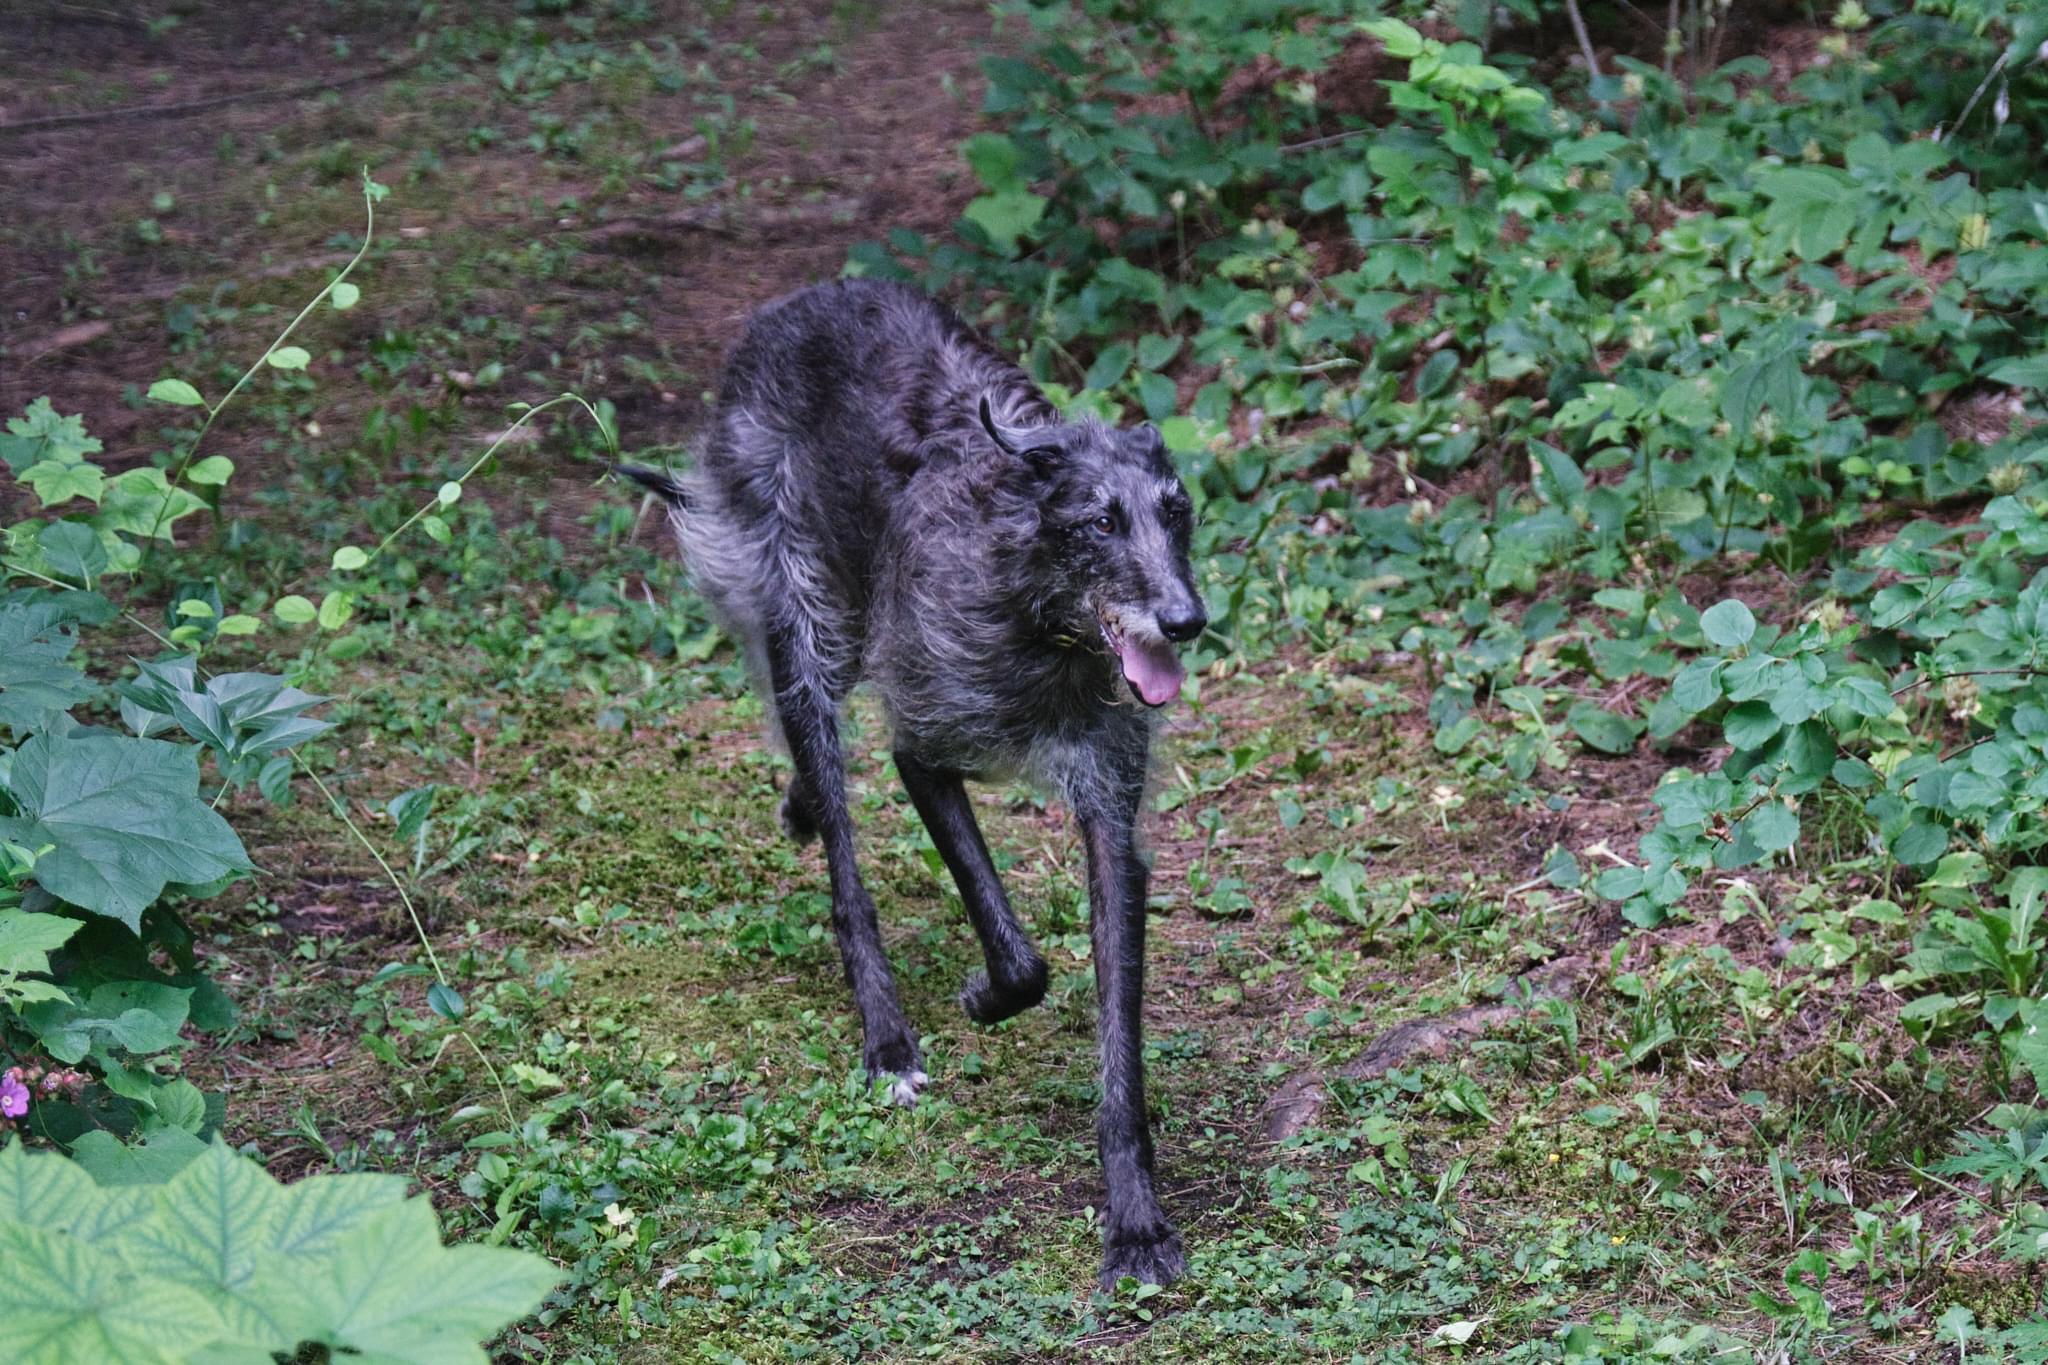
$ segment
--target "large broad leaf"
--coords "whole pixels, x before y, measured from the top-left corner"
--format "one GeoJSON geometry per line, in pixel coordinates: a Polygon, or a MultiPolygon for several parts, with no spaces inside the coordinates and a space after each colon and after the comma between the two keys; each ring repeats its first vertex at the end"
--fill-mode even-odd
{"type": "Polygon", "coordinates": [[[12,1221],[69,1233],[102,1195],[91,1176],[73,1162],[32,1159],[18,1142],[0,1150],[0,1223],[12,1221]]]}
{"type": "Polygon", "coordinates": [[[207,1150],[209,1146],[182,1128],[168,1127],[151,1132],[140,1145],[125,1145],[103,1129],[82,1134],[72,1145],[73,1158],[102,1188],[145,1187],[164,1183],[207,1150]]]}
{"type": "Polygon", "coordinates": [[[105,1065],[109,1048],[119,1048],[135,1055],[147,1055],[179,1046],[179,1033],[188,1018],[191,990],[149,981],[108,982],[94,988],[81,1004],[69,998],[37,1004],[21,1012],[21,1018],[54,1057],[67,1063],[78,1062],[91,1050],[105,1065]]]}
{"type": "Polygon", "coordinates": [[[46,601],[14,601],[0,606],[0,721],[20,735],[42,727],[45,718],[93,695],[95,689],[82,672],[66,663],[76,644],[69,614],[59,605],[46,601]]]}
{"type": "Polygon", "coordinates": [[[147,1265],[165,1277],[201,1293],[218,1312],[229,1339],[295,1342],[305,1335],[303,1295],[278,1295],[257,1288],[258,1270],[275,1261],[275,1245],[284,1202],[282,1188],[261,1166],[238,1157],[223,1144],[216,1144],[187,1165],[162,1188],[158,1213],[133,1230],[124,1248],[135,1263],[147,1265]]]}
{"type": "Polygon", "coordinates": [[[294,1187],[282,1186],[256,1164],[216,1141],[172,1174],[145,1187],[99,1188],[63,1156],[13,1147],[0,1154],[0,1287],[0,1361],[104,1361],[124,1365],[177,1361],[261,1365],[308,1342],[324,1343],[353,1360],[430,1365],[487,1360],[476,1344],[535,1307],[561,1274],[532,1254],[492,1248],[441,1246],[430,1202],[405,1198],[403,1179],[371,1175],[317,1177],[294,1187]]]}
{"type": "Polygon", "coordinates": [[[35,864],[36,881],[53,895],[85,909],[116,918],[138,932],[141,913],[171,883],[203,884],[252,869],[242,844],[227,822],[198,799],[197,753],[190,746],[100,734],[65,739],[41,733],[16,752],[8,785],[23,817],[0,821],[0,835],[32,848],[56,846],[35,864]]]}
{"type": "Polygon", "coordinates": [[[487,1356],[473,1344],[527,1310],[561,1278],[554,1267],[522,1252],[470,1246],[440,1248],[431,1208],[415,1199],[381,1212],[358,1227],[319,1263],[322,1274],[296,1287],[326,1328],[319,1339],[329,1345],[419,1365],[485,1364],[487,1356]]]}
{"type": "Polygon", "coordinates": [[[2028,357],[2007,359],[1992,367],[1985,376],[1994,382],[2048,391],[2048,353],[2028,357]]]}
{"type": "Polygon", "coordinates": [[[310,1177],[286,1189],[274,1243],[278,1253],[293,1255],[323,1255],[333,1251],[340,1241],[374,1214],[405,1200],[406,1179],[389,1175],[365,1174],[344,1176],[327,1175],[310,1177]]]}
{"type": "Polygon", "coordinates": [[[109,566],[110,559],[107,548],[93,527],[79,521],[53,521],[43,525],[36,538],[37,549],[46,565],[59,576],[89,585],[109,566]]]}
{"type": "Polygon", "coordinates": [[[221,1335],[219,1320],[202,1295],[173,1281],[135,1272],[121,1255],[63,1233],[15,1222],[0,1222],[0,1262],[8,1272],[0,1277],[0,1357],[14,1365],[174,1365],[221,1335]]]}

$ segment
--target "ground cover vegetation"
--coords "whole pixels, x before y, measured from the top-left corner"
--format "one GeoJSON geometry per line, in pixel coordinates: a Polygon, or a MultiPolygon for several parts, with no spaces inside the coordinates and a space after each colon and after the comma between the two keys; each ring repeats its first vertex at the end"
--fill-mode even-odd
{"type": "Polygon", "coordinates": [[[124,15],[43,5],[2,62],[25,98],[0,113],[0,168],[21,190],[0,229],[7,587],[0,601],[0,1114],[14,1141],[0,1157],[0,1341],[19,1359],[482,1358],[562,1359],[2021,1360],[2048,1358],[2047,872],[2048,396],[2048,16],[2001,0],[1873,0],[1811,7],[1295,0],[854,7],[533,0],[448,11],[392,1],[273,14],[237,4],[124,15]],[[813,858],[779,838],[758,706],[637,498],[599,480],[614,455],[678,460],[739,319],[774,293],[842,270],[910,279],[960,306],[1074,410],[1158,421],[1201,507],[1196,552],[1209,609],[1153,797],[1155,923],[1148,1053],[1167,1198],[1192,1253],[1184,1283],[1095,1292],[1092,1017],[1085,886],[1061,815],[1021,788],[978,798],[998,861],[1055,968],[1046,1009],[979,1030],[950,1003],[976,948],[868,713],[852,725],[874,888],[935,1084],[915,1111],[895,1112],[863,1081],[813,858]]]}

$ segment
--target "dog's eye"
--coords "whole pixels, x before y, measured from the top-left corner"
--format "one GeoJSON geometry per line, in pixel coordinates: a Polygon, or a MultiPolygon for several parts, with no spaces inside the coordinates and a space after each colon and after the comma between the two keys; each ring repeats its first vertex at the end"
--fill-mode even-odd
{"type": "Polygon", "coordinates": [[[1117,519],[1113,513],[1104,513],[1093,520],[1092,525],[1095,530],[1104,535],[1114,534],[1118,527],[1117,519]]]}

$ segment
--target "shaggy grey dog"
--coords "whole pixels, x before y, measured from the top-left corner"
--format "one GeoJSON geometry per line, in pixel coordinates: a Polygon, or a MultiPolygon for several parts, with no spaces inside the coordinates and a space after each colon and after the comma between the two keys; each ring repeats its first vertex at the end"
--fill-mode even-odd
{"type": "Polygon", "coordinates": [[[1156,1198],[1140,1039],[1147,871],[1135,845],[1154,709],[1178,696],[1183,674],[1173,648],[1207,625],[1188,561],[1191,506],[1155,428],[1063,422],[1031,382],[932,300],[898,285],[850,280],[806,290],[761,309],[730,360],[709,441],[680,481],[646,469],[624,471],[664,496],[693,579],[743,646],[796,768],[781,814],[793,838],[821,837],[832,884],[832,922],[865,1033],[864,1063],[907,1104],[926,1080],[915,1031],[906,1020],[856,860],[839,733],[840,707],[858,681],[872,682],[892,722],[896,767],[960,890],[987,962],[961,993],[969,1017],[992,1024],[1041,1001],[1048,969],[1012,910],[977,826],[962,780],[1029,775],[1072,805],[1087,851],[1102,1074],[1098,1134],[1108,1187],[1103,1278],[1169,1282],[1184,1268],[1180,1240],[1156,1198]]]}

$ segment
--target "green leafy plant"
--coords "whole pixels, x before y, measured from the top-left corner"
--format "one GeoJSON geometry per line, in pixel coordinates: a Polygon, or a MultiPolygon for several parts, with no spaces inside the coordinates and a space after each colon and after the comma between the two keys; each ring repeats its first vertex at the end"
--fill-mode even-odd
{"type": "Polygon", "coordinates": [[[26,1151],[17,1140],[0,1151],[0,1251],[11,1271],[0,1291],[0,1352],[23,1365],[65,1365],[89,1359],[116,1365],[151,1365],[196,1359],[265,1359],[315,1344],[334,1352],[410,1362],[485,1361],[477,1343],[531,1310],[561,1274],[531,1253],[488,1247],[442,1247],[433,1209],[424,1198],[407,1198],[403,1178],[376,1175],[314,1176],[283,1187],[257,1164],[216,1140],[163,1169],[99,1179],[61,1154],[26,1151]]]}

